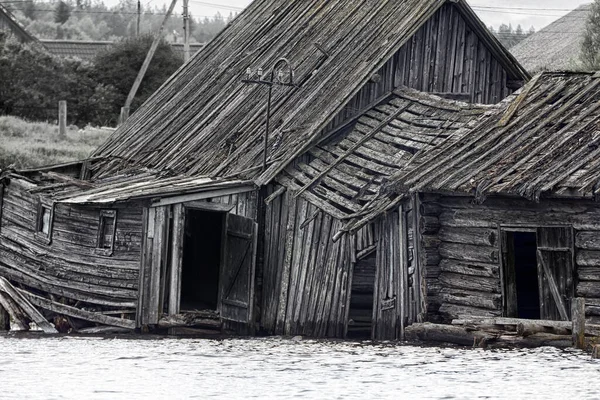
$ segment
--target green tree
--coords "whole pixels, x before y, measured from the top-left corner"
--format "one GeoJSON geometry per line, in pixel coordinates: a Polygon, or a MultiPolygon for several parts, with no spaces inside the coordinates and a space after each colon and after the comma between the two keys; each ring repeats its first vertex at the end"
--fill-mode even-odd
{"type": "Polygon", "coordinates": [[[22,11],[25,16],[31,20],[35,20],[37,16],[36,13],[36,8],[35,10],[36,4],[32,1],[26,1],[24,5],[24,7],[22,11]]]}
{"type": "MultiPolygon", "coordinates": [[[[130,38],[117,43],[97,56],[93,63],[93,80],[107,87],[114,87],[118,93],[117,100],[114,104],[112,112],[118,115],[136,78],[154,38],[150,35],[144,35],[137,38],[130,38]]],[[[138,107],[171,75],[182,65],[183,61],[173,50],[170,44],[162,40],[158,47],[150,64],[132,105],[132,111],[138,107]]]]}
{"type": "Polygon", "coordinates": [[[581,60],[585,69],[596,70],[600,70],[600,0],[596,0],[592,3],[586,24],[586,28],[581,48],[581,60]]]}
{"type": "Polygon", "coordinates": [[[54,21],[57,23],[62,25],[68,21],[71,15],[71,10],[69,5],[62,1],[59,1],[56,6],[54,12],[54,21]]]}

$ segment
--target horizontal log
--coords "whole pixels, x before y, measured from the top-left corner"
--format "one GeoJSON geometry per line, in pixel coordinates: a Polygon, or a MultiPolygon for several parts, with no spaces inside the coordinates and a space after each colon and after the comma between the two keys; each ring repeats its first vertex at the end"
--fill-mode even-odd
{"type": "Polygon", "coordinates": [[[600,298],[600,282],[589,281],[582,281],[577,284],[576,292],[578,297],[583,297],[587,298],[589,297],[596,298],[600,298]]]}
{"type": "Polygon", "coordinates": [[[500,310],[502,302],[500,294],[483,293],[452,288],[442,288],[440,292],[440,298],[444,303],[448,303],[492,310],[500,310]]]}
{"type": "Polygon", "coordinates": [[[448,343],[466,346],[473,346],[480,342],[484,342],[488,340],[493,339],[493,335],[480,332],[470,332],[460,327],[449,325],[427,323],[415,323],[405,328],[405,336],[407,340],[430,342],[448,343]]]}
{"type": "Polygon", "coordinates": [[[422,203],[420,205],[420,212],[422,216],[432,216],[436,217],[441,213],[442,209],[441,205],[439,203],[433,202],[422,203]]]}
{"type": "Polygon", "coordinates": [[[422,235],[421,238],[421,247],[424,248],[430,248],[437,249],[441,243],[441,240],[436,236],[438,235],[422,235]]]}
{"type": "Polygon", "coordinates": [[[440,256],[445,259],[452,259],[462,261],[471,261],[487,263],[499,263],[499,252],[497,248],[490,246],[478,246],[443,242],[439,247],[440,256]]]}
{"type": "Polygon", "coordinates": [[[447,320],[457,319],[466,316],[471,316],[475,315],[484,318],[490,318],[497,317],[501,316],[502,312],[493,310],[478,308],[467,306],[456,305],[448,303],[445,303],[440,307],[439,312],[446,317],[447,320]]]}
{"type": "Polygon", "coordinates": [[[124,319],[112,317],[98,313],[88,311],[69,306],[35,295],[23,290],[18,289],[31,303],[37,306],[56,313],[105,325],[114,326],[130,329],[135,329],[135,320],[124,319]]]}
{"type": "Polygon", "coordinates": [[[437,233],[440,227],[440,222],[438,217],[428,216],[422,216],[420,219],[419,226],[421,234],[433,234],[437,233]]]}
{"type": "Polygon", "coordinates": [[[600,267],[580,267],[577,271],[579,279],[582,281],[600,281],[600,267]]]}
{"type": "Polygon", "coordinates": [[[193,327],[221,329],[221,322],[219,318],[208,318],[206,315],[189,313],[191,314],[166,315],[161,318],[158,323],[158,327],[162,328],[193,327]]]}
{"type": "Polygon", "coordinates": [[[578,266],[596,267],[600,267],[600,251],[586,250],[577,250],[576,258],[576,262],[578,266]]]}
{"type": "Polygon", "coordinates": [[[442,272],[439,277],[439,281],[446,287],[449,287],[468,290],[473,290],[481,292],[494,293],[501,293],[500,281],[498,279],[479,276],[470,276],[447,272],[442,272]]]}
{"type": "MultiPolygon", "coordinates": [[[[572,327],[572,321],[536,320],[516,318],[499,317],[491,318],[485,317],[464,315],[463,317],[452,320],[452,325],[473,326],[498,326],[500,329],[517,332],[519,325],[524,325],[529,327],[536,326],[539,331],[544,330],[547,332],[555,331],[556,332],[566,332],[570,335],[572,327]]],[[[593,336],[600,336],[600,325],[592,324],[586,324],[586,334],[593,336]]]]}
{"type": "Polygon", "coordinates": [[[421,259],[421,264],[425,266],[438,266],[441,260],[440,253],[437,248],[423,248],[420,253],[421,259]]]}
{"type": "Polygon", "coordinates": [[[496,246],[498,239],[498,233],[497,229],[487,228],[467,227],[459,228],[442,226],[438,234],[440,239],[445,242],[466,244],[486,246],[496,246]]]}
{"type": "Polygon", "coordinates": [[[481,263],[466,261],[461,261],[449,259],[443,259],[440,263],[440,269],[444,272],[456,273],[462,275],[495,278],[499,278],[499,267],[497,264],[481,263]]]}
{"type": "Polygon", "coordinates": [[[575,246],[580,249],[593,250],[600,250],[600,231],[583,231],[577,233],[575,239],[575,246]]]}

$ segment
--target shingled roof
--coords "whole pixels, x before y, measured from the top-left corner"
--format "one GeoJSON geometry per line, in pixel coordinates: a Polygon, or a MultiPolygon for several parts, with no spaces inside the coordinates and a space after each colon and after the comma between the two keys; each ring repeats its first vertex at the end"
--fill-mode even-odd
{"type": "MultiPolygon", "coordinates": [[[[316,144],[328,123],[332,120],[394,53],[444,4],[447,0],[341,0],[324,2],[315,0],[254,0],[223,32],[164,84],[94,155],[106,159],[93,171],[99,176],[113,174],[130,167],[145,167],[175,174],[245,177],[261,184],[270,181],[292,160],[316,144]],[[275,90],[271,121],[274,125],[269,166],[266,172],[261,171],[266,100],[266,88],[242,83],[247,67],[268,69],[281,57],[286,57],[294,67],[298,87],[275,90]]],[[[509,53],[491,36],[463,0],[452,0],[460,12],[480,31],[492,53],[505,62],[508,75],[520,80],[528,76],[509,53]]]]}
{"type": "Polygon", "coordinates": [[[510,49],[511,52],[529,72],[536,73],[545,70],[572,70],[580,66],[580,59],[581,47],[586,27],[586,22],[591,8],[591,4],[585,4],[537,32],[510,49]]]}
{"type": "Polygon", "coordinates": [[[535,77],[512,102],[506,111],[486,119],[457,141],[448,141],[424,155],[418,167],[402,172],[393,178],[393,188],[402,193],[409,189],[414,192],[448,192],[473,194],[480,200],[490,195],[518,195],[537,201],[543,193],[561,196],[596,197],[600,194],[600,73],[554,73],[546,72],[535,77]]]}

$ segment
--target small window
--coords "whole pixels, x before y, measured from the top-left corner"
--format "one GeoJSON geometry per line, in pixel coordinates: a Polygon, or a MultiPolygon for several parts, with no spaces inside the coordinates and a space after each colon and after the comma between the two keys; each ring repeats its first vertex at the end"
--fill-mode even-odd
{"type": "Polygon", "coordinates": [[[40,200],[38,207],[38,212],[37,216],[36,223],[35,237],[41,241],[48,244],[51,242],[54,208],[53,204],[45,202],[40,200]]]}
{"type": "Polygon", "coordinates": [[[96,252],[98,254],[109,256],[113,254],[116,230],[116,218],[117,214],[116,210],[101,210],[100,215],[98,233],[96,252]]]}

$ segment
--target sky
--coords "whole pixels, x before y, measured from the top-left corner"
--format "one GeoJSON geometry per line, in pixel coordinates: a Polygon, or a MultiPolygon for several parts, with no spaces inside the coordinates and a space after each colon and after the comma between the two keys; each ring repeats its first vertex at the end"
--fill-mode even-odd
{"type": "MultiPolygon", "coordinates": [[[[533,26],[538,30],[542,28],[580,5],[591,2],[590,0],[468,0],[469,4],[473,7],[485,24],[496,28],[503,23],[510,23],[515,27],[520,24],[526,30],[533,26]]],[[[204,1],[190,0],[190,8],[193,15],[197,17],[206,16],[212,16],[219,12],[224,15],[237,11],[250,4],[252,0],[210,0],[204,1]]],[[[167,0],[141,0],[150,5],[162,5],[167,0]]],[[[106,4],[116,4],[119,0],[105,0],[106,4]]],[[[182,1],[178,0],[177,10],[182,7],[182,1]]]]}

